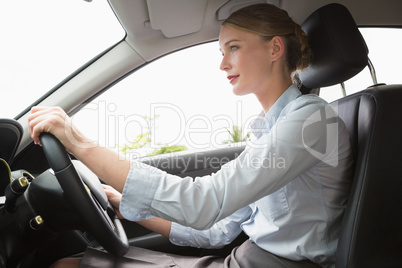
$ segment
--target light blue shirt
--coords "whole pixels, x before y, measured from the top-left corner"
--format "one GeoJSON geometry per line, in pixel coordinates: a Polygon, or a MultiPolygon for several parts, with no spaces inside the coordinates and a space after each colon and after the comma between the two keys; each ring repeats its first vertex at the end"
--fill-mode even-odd
{"type": "Polygon", "coordinates": [[[236,159],[222,166],[221,170],[208,176],[183,179],[138,162],[133,163],[124,188],[120,211],[125,218],[135,221],[157,216],[173,221],[170,237],[173,244],[208,248],[220,247],[231,242],[243,230],[259,247],[279,256],[294,260],[308,259],[323,266],[329,267],[334,265],[339,230],[351,183],[352,159],[349,136],[343,123],[336,114],[336,106],[332,107],[315,95],[301,95],[296,86],[292,86],[282,94],[265,116],[257,118],[252,127],[255,138],[236,159]]]}

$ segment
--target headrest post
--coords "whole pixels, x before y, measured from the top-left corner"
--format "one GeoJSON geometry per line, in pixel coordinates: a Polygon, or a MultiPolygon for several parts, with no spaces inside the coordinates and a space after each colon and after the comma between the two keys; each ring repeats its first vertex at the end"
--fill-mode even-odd
{"type": "Polygon", "coordinates": [[[379,84],[377,82],[377,78],[374,66],[371,61],[369,57],[368,59],[368,67],[370,71],[370,72],[374,85],[375,85],[379,84]]]}
{"type": "Polygon", "coordinates": [[[344,82],[341,82],[340,84],[341,86],[343,97],[347,96],[346,95],[346,91],[344,82]]]}

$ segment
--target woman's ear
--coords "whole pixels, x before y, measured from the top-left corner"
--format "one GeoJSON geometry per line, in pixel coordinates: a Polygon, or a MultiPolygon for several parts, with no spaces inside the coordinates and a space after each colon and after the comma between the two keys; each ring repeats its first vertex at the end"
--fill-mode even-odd
{"type": "Polygon", "coordinates": [[[283,39],[279,36],[274,36],[271,41],[272,48],[272,52],[271,57],[272,61],[276,61],[280,59],[284,53],[285,49],[285,44],[283,39]]]}

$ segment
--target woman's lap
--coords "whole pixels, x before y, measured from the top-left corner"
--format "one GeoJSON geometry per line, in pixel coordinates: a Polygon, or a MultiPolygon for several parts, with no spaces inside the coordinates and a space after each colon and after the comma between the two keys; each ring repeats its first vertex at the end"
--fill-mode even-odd
{"type": "Polygon", "coordinates": [[[273,267],[285,267],[289,268],[298,267],[321,267],[316,264],[306,261],[296,262],[276,256],[263,250],[253,243],[248,240],[238,247],[233,250],[230,255],[225,258],[215,256],[195,257],[181,256],[172,254],[168,254],[149,250],[135,247],[130,247],[129,251],[124,257],[114,257],[104,251],[88,248],[81,262],[80,267],[85,268],[85,267],[108,268],[113,267],[117,268],[140,267],[149,267],[162,268],[169,267],[192,268],[238,268],[245,267],[250,268],[273,267]]]}

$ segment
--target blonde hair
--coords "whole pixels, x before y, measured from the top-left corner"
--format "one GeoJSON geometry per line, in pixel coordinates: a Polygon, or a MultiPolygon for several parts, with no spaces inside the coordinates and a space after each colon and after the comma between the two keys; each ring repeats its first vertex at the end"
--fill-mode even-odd
{"type": "Polygon", "coordinates": [[[306,68],[310,62],[311,55],[308,38],[300,26],[291,19],[286,11],[271,4],[255,4],[243,8],[232,13],[222,24],[222,26],[230,26],[259,35],[265,40],[270,40],[275,36],[280,36],[284,39],[285,45],[287,66],[290,73],[306,68]]]}

